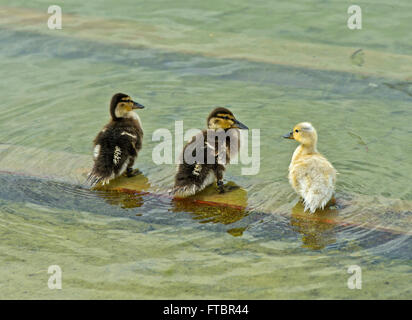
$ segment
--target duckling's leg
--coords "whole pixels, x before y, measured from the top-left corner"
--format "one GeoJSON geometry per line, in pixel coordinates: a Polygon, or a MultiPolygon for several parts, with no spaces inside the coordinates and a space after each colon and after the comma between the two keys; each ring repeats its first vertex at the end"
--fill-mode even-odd
{"type": "Polygon", "coordinates": [[[225,169],[223,165],[218,164],[215,168],[214,172],[217,180],[217,186],[220,194],[225,192],[224,188],[223,177],[223,173],[225,169]]]}
{"type": "Polygon", "coordinates": [[[219,193],[225,193],[224,186],[224,184],[222,180],[218,180],[217,183],[217,185],[219,193]]]}
{"type": "Polygon", "coordinates": [[[333,206],[337,204],[336,198],[333,196],[332,197],[329,201],[327,205],[328,206],[333,206]]]}
{"type": "Polygon", "coordinates": [[[126,176],[130,178],[135,176],[141,174],[140,170],[139,169],[133,170],[134,160],[134,158],[130,158],[126,171],[126,176]]]}

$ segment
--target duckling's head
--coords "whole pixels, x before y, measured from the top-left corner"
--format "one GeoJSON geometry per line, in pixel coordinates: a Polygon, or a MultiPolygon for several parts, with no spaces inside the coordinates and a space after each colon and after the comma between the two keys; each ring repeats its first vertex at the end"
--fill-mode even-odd
{"type": "Polygon", "coordinates": [[[113,120],[118,120],[122,118],[130,118],[134,116],[131,113],[133,109],[142,109],[145,107],[144,106],[138,103],[133,101],[128,95],[122,93],[118,93],[112,96],[110,107],[110,113],[113,120]]]}
{"type": "Polygon", "coordinates": [[[315,129],[310,122],[303,122],[296,125],[291,132],[283,136],[284,138],[293,139],[306,146],[316,146],[317,140],[317,133],[315,129]]]}
{"type": "Polygon", "coordinates": [[[213,110],[209,115],[207,121],[207,125],[209,129],[222,129],[226,130],[234,128],[243,129],[247,129],[249,128],[236,119],[231,111],[227,109],[222,107],[218,107],[213,110]]]}

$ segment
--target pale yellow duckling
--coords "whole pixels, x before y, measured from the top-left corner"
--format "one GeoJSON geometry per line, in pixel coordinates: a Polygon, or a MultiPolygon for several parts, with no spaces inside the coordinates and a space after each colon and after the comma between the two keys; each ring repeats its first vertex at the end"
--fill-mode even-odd
{"type": "Polygon", "coordinates": [[[289,168],[289,173],[288,177],[291,185],[298,194],[303,198],[304,210],[313,213],[318,209],[323,209],[332,198],[334,192],[337,172],[329,161],[317,151],[317,133],[313,126],[308,122],[304,122],[296,125],[290,133],[285,135],[284,138],[294,139],[300,143],[293,155],[289,168]]]}

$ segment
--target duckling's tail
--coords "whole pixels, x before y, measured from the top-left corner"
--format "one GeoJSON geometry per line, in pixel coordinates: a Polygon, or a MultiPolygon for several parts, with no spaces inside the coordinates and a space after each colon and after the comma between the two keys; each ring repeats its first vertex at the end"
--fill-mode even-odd
{"type": "Polygon", "coordinates": [[[86,183],[93,187],[100,183],[103,185],[108,184],[112,177],[112,175],[108,176],[104,176],[97,173],[95,169],[93,167],[93,169],[89,174],[86,180],[86,183]]]}
{"type": "Polygon", "coordinates": [[[302,194],[304,206],[304,211],[309,211],[313,214],[318,208],[323,210],[332,197],[334,192],[334,185],[331,178],[325,183],[320,182],[313,184],[307,188],[302,188],[302,194]]]}
{"type": "Polygon", "coordinates": [[[183,198],[185,198],[193,195],[202,190],[201,187],[195,184],[189,184],[191,185],[181,186],[176,186],[172,189],[171,194],[176,197],[183,198]]]}
{"type": "Polygon", "coordinates": [[[204,189],[215,181],[215,175],[210,171],[205,171],[207,172],[201,179],[197,179],[199,175],[193,174],[194,170],[190,176],[186,176],[183,178],[178,177],[175,181],[175,185],[171,193],[174,197],[185,198],[194,195],[204,189]]]}
{"type": "Polygon", "coordinates": [[[175,185],[171,193],[176,197],[183,198],[185,198],[194,195],[199,192],[201,191],[214,182],[214,176],[210,173],[202,182],[196,181],[186,182],[186,184],[182,185],[175,185]]]}

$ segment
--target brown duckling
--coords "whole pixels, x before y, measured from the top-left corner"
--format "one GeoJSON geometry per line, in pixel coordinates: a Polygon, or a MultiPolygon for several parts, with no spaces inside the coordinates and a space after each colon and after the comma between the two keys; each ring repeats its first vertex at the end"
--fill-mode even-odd
{"type": "Polygon", "coordinates": [[[183,150],[181,159],[182,163],[179,164],[177,172],[175,176],[175,184],[173,192],[176,197],[187,197],[197,193],[216,181],[220,192],[224,192],[223,185],[223,173],[225,169],[225,164],[230,162],[230,156],[235,154],[239,148],[239,129],[249,129],[236,119],[231,111],[225,108],[219,107],[211,112],[207,119],[207,125],[208,129],[204,130],[193,137],[191,141],[186,144],[183,150]],[[186,155],[191,155],[190,162],[186,155]],[[195,157],[196,161],[192,161],[195,157]]]}
{"type": "Polygon", "coordinates": [[[134,162],[142,146],[143,130],[139,116],[132,110],[145,108],[140,104],[133,101],[128,95],[121,93],[116,93],[111,100],[110,107],[111,121],[103,127],[94,140],[94,167],[88,176],[87,181],[93,186],[101,182],[103,185],[125,172],[129,178],[134,175],[133,170],[134,162]]]}

